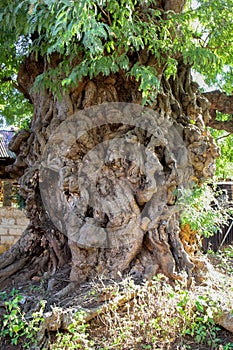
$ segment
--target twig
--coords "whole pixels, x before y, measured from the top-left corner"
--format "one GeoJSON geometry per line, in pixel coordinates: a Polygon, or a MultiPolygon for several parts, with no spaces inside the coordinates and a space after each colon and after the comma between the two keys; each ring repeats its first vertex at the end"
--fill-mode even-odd
{"type": "Polygon", "coordinates": [[[222,136],[217,138],[216,141],[220,141],[219,140],[227,137],[231,135],[231,133],[227,133],[229,134],[226,134],[222,136]]]}
{"type": "Polygon", "coordinates": [[[230,231],[233,226],[233,218],[231,222],[231,223],[224,237],[223,236],[223,240],[222,240],[220,245],[219,248],[221,248],[221,247],[224,243],[230,231]]]}

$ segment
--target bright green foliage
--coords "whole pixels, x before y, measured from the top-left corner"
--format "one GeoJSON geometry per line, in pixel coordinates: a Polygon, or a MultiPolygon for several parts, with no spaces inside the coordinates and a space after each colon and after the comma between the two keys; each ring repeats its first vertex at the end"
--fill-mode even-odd
{"type": "Polygon", "coordinates": [[[190,294],[186,291],[181,291],[180,296],[180,300],[177,305],[177,310],[184,319],[184,326],[182,330],[182,335],[189,335],[195,339],[199,343],[207,343],[211,348],[213,345],[214,349],[217,342],[218,344],[219,339],[217,339],[217,333],[220,329],[215,323],[213,318],[214,314],[218,314],[217,303],[212,301],[207,296],[203,295],[198,295],[195,301],[190,300],[190,294]],[[190,312],[191,303],[193,304],[194,312],[190,312]]]}
{"type": "Polygon", "coordinates": [[[233,92],[229,88],[233,82],[233,78],[231,73],[233,62],[233,38],[232,34],[233,30],[233,21],[232,0],[219,0],[215,1],[207,0],[198,0],[198,6],[195,10],[187,9],[186,13],[181,17],[185,20],[182,24],[182,31],[188,44],[186,50],[182,51],[183,56],[187,62],[191,64],[193,68],[205,76],[206,81],[209,85],[221,83],[226,92],[233,92]],[[190,28],[190,23],[192,24],[190,28]]]}
{"type": "MultiPolygon", "coordinates": [[[[226,132],[227,131],[211,129],[211,133],[220,149],[221,156],[216,160],[216,172],[215,174],[217,179],[223,180],[228,179],[233,180],[233,146],[232,148],[233,142],[233,135],[226,132]]],[[[232,116],[227,115],[219,113],[217,117],[218,120],[225,121],[232,120],[232,116]]]]}
{"type": "Polygon", "coordinates": [[[94,342],[88,339],[89,337],[88,330],[89,326],[85,321],[85,317],[84,319],[85,313],[81,311],[74,316],[74,321],[68,327],[68,332],[64,334],[62,332],[57,334],[57,336],[56,343],[51,346],[51,350],[60,350],[67,349],[74,350],[79,349],[92,350],[93,348],[94,342]]]}
{"type": "Polygon", "coordinates": [[[3,52],[0,62],[5,71],[0,75],[10,78],[15,72],[19,63],[28,52],[35,52],[37,57],[46,56],[49,61],[53,53],[58,53],[62,56],[61,63],[54,71],[48,72],[38,79],[38,83],[55,90],[54,77],[62,83],[59,87],[56,81],[56,93],[60,89],[76,83],[84,76],[94,77],[100,73],[105,75],[122,70],[140,81],[140,88],[143,92],[144,103],[155,97],[150,91],[159,89],[159,77],[155,68],[148,67],[142,58],[141,51],[148,56],[152,55],[156,58],[157,66],[162,67],[167,77],[176,73],[177,62],[183,56],[185,62],[190,64],[199,72],[205,75],[209,83],[221,80],[226,89],[229,90],[231,79],[227,74],[232,69],[233,53],[232,37],[233,27],[233,0],[200,0],[196,9],[192,9],[192,1],[187,1],[185,10],[183,14],[176,14],[171,11],[165,15],[155,8],[156,1],[116,0],[64,0],[60,1],[50,0],[20,0],[10,1],[2,0],[0,10],[1,27],[0,40],[0,45],[3,52]]]}
{"type": "MultiPolygon", "coordinates": [[[[233,142],[233,136],[232,134],[228,135],[228,136],[221,139],[219,135],[219,140],[217,141],[219,148],[220,146],[221,153],[221,157],[217,159],[216,164],[216,176],[220,179],[228,179],[233,180],[233,146],[232,148],[233,142]]],[[[226,133],[227,132],[223,133],[226,134],[226,133]]]]}
{"type": "MultiPolygon", "coordinates": [[[[27,54],[29,50],[28,44],[27,25],[25,14],[25,9],[23,6],[19,12],[19,10],[15,1],[6,1],[2,0],[0,4],[0,19],[2,24],[0,34],[0,49],[1,53],[0,58],[0,86],[1,84],[0,93],[0,126],[6,123],[21,127],[25,126],[24,123],[28,123],[32,115],[32,106],[16,88],[17,83],[16,79],[19,65],[27,54]],[[17,10],[18,16],[14,15],[17,10]],[[17,28],[21,28],[18,32],[17,28]]],[[[17,2],[19,5],[20,1],[17,2]]]]}
{"type": "Polygon", "coordinates": [[[41,301],[40,306],[40,310],[33,313],[30,320],[25,317],[21,310],[20,305],[24,298],[17,289],[12,289],[9,295],[5,292],[0,292],[0,301],[4,302],[5,311],[3,315],[0,320],[0,341],[7,337],[11,338],[11,344],[18,345],[20,341],[24,338],[23,348],[27,349],[31,349],[36,343],[36,337],[38,332],[40,328],[40,324],[43,320],[43,313],[45,306],[45,301],[41,301]]]}
{"type": "Polygon", "coordinates": [[[223,205],[227,204],[225,199],[222,203],[220,199],[221,193],[214,192],[212,188],[208,185],[204,184],[202,187],[196,186],[191,190],[185,190],[181,195],[178,201],[181,207],[182,214],[181,215],[181,225],[188,224],[192,230],[197,232],[201,236],[208,237],[213,235],[218,232],[219,228],[223,225],[229,220],[230,214],[230,210],[223,205]]]}
{"type": "Polygon", "coordinates": [[[5,124],[6,120],[8,124],[16,126],[20,128],[27,128],[31,118],[33,111],[33,106],[24,97],[17,89],[16,90],[10,81],[1,84],[0,97],[0,127],[5,124]]]}

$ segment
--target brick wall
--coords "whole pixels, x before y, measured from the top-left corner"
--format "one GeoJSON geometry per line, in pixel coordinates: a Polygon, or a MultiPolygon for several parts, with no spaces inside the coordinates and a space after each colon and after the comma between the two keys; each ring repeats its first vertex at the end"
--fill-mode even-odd
{"type": "Polygon", "coordinates": [[[0,254],[1,254],[10,248],[19,238],[29,223],[29,221],[26,217],[23,211],[13,207],[0,207],[0,254]]]}

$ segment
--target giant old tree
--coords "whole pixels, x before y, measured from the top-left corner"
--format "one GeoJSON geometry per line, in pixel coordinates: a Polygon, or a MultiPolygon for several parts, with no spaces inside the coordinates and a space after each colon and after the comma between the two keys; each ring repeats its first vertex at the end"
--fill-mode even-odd
{"type": "Polygon", "coordinates": [[[191,258],[185,250],[179,235],[179,211],[176,207],[177,194],[183,191],[192,181],[199,183],[214,174],[214,160],[218,155],[218,150],[207,129],[207,125],[232,131],[232,120],[224,122],[216,119],[216,111],[232,114],[231,82],[230,75],[232,67],[232,0],[219,0],[214,2],[203,0],[194,3],[182,0],[172,1],[114,1],[91,0],[77,1],[30,0],[26,1],[1,1],[1,79],[3,83],[12,84],[35,106],[30,129],[21,131],[11,144],[11,148],[17,155],[16,163],[7,170],[19,179],[21,195],[25,198],[27,215],[30,219],[30,224],[17,244],[0,258],[0,276],[4,280],[11,276],[31,278],[35,274],[47,271],[52,273],[71,261],[71,280],[81,282],[102,274],[115,278],[119,272],[133,275],[163,273],[173,279],[179,278],[179,272],[185,271],[191,276],[195,265],[191,258]],[[203,94],[192,78],[192,70],[198,71],[205,76],[209,84],[220,82],[225,90],[203,94]],[[113,243],[109,237],[113,231],[117,242],[113,243]],[[140,105],[149,108],[145,112],[140,105]],[[93,112],[96,119],[93,124],[93,112]]]}

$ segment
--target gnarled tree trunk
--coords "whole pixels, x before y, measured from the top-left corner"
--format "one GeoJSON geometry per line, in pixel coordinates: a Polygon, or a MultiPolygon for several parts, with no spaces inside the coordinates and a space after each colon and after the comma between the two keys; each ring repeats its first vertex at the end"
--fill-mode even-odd
{"type": "MultiPolygon", "coordinates": [[[[101,274],[114,278],[119,274],[129,273],[135,276],[144,276],[148,279],[159,271],[174,279],[179,278],[178,272],[185,270],[190,275],[194,266],[183,246],[179,236],[179,213],[175,205],[177,191],[182,190],[193,180],[198,182],[214,173],[214,158],[219,154],[211,137],[205,129],[209,116],[208,112],[209,102],[198,91],[197,85],[191,81],[190,67],[180,62],[176,79],[172,78],[168,81],[162,77],[161,82],[161,91],[145,119],[141,115],[140,124],[132,123],[132,115],[138,117],[137,112],[142,100],[137,83],[120,73],[106,77],[98,76],[91,80],[85,78],[72,90],[62,95],[62,99],[55,98],[49,91],[32,92],[31,88],[37,75],[46,70],[46,64],[42,61],[38,62],[31,56],[22,64],[18,78],[18,83],[33,103],[35,108],[30,131],[23,131],[12,141],[11,148],[17,155],[17,161],[8,170],[22,175],[19,180],[22,194],[25,198],[27,215],[30,219],[30,225],[24,233],[20,241],[8,252],[0,258],[0,276],[4,279],[22,269],[30,265],[29,277],[39,270],[54,271],[68,262],[72,263],[70,279],[80,283],[101,274]],[[114,117],[114,113],[121,114],[121,120],[106,123],[106,115],[114,117]],[[82,136],[78,135],[79,125],[89,125],[82,136]],[[57,165],[48,169],[49,156],[57,165]],[[110,232],[114,234],[118,241],[112,244],[110,232]],[[70,129],[64,132],[68,140],[63,140],[62,127],[70,129]],[[91,182],[94,181],[95,194],[91,193],[91,182]],[[97,122],[93,123],[93,105],[97,122]],[[115,112],[112,103],[122,102],[116,105],[115,112]],[[126,118],[129,111],[131,122],[126,118]],[[69,141],[68,131],[73,141],[69,141]],[[78,124],[81,117],[83,124],[78,124]],[[96,170],[100,179],[95,176],[96,170]]],[[[57,66],[55,55],[49,64],[57,66]]]]}

